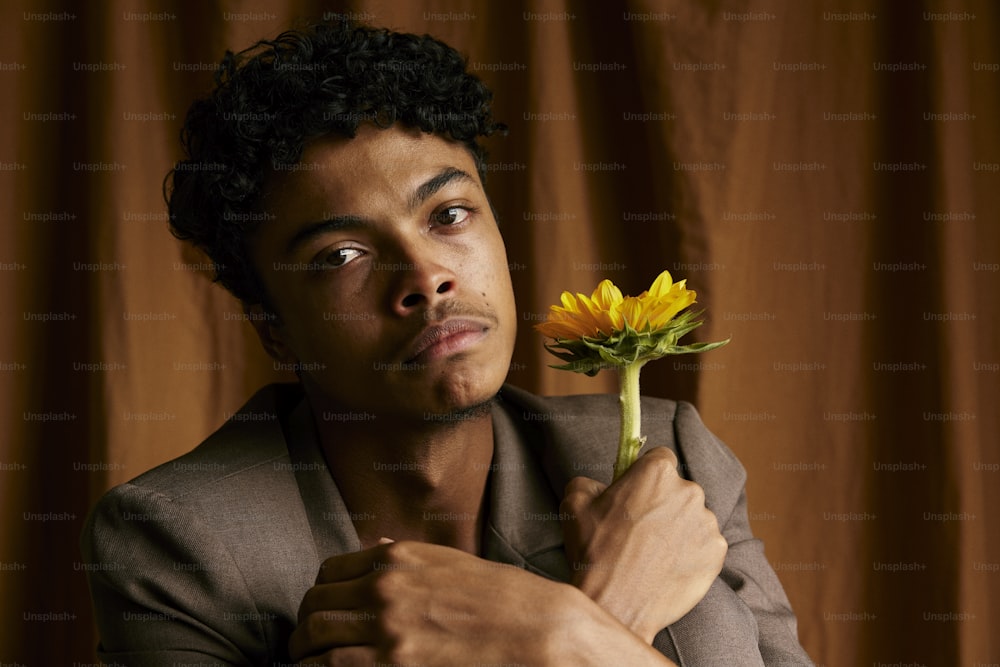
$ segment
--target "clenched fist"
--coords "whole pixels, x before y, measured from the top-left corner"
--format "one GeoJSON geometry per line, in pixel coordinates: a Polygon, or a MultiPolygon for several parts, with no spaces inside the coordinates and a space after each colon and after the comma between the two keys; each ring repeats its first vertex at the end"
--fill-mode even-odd
{"type": "Polygon", "coordinates": [[[636,461],[625,474],[609,486],[586,477],[576,477],[568,483],[560,511],[571,516],[563,525],[567,556],[573,569],[573,583],[597,603],[648,642],[663,628],[680,619],[702,599],[721,570],[727,550],[727,542],[720,532],[716,517],[705,505],[704,493],[699,485],[679,477],[676,454],[667,448],[659,447],[650,450],[636,461]]]}

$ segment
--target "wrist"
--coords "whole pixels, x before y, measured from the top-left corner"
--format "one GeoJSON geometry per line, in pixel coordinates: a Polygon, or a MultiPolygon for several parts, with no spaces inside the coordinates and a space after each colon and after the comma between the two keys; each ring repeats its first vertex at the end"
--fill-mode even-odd
{"type": "Polygon", "coordinates": [[[654,637],[663,628],[658,623],[650,624],[643,613],[641,608],[637,607],[634,600],[623,597],[615,588],[613,582],[599,576],[593,576],[597,573],[581,568],[574,573],[572,584],[591,601],[641,638],[648,644],[652,644],[654,637]]]}
{"type": "Polygon", "coordinates": [[[557,658],[554,664],[595,665],[619,664],[661,666],[675,664],[651,647],[652,640],[660,628],[647,631],[648,639],[624,624],[620,620],[589,597],[582,591],[572,586],[567,586],[566,601],[574,609],[572,625],[573,631],[569,633],[557,630],[555,640],[550,647],[549,655],[557,658]]]}
{"type": "Polygon", "coordinates": [[[600,636],[599,632],[595,633],[595,613],[600,611],[594,602],[574,585],[562,584],[558,605],[560,611],[555,614],[558,621],[548,634],[550,640],[547,651],[545,664],[573,664],[588,665],[590,644],[595,636],[600,636]],[[567,633],[567,627],[573,630],[567,633]]]}

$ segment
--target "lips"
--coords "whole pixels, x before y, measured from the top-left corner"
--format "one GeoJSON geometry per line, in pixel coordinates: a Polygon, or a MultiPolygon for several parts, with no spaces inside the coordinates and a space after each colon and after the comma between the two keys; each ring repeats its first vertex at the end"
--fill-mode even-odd
{"type": "Polygon", "coordinates": [[[473,345],[486,335],[490,325],[481,321],[470,319],[455,318],[429,326],[417,336],[407,350],[407,363],[426,362],[459,352],[473,345]]]}

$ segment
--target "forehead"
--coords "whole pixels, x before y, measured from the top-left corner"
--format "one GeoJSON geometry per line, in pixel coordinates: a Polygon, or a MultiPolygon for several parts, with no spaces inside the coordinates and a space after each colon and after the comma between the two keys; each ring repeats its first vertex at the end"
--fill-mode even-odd
{"type": "Polygon", "coordinates": [[[335,200],[344,204],[361,203],[375,194],[382,199],[393,193],[401,197],[407,196],[423,178],[446,167],[456,167],[478,178],[475,162],[469,150],[461,143],[411,128],[394,125],[385,129],[368,124],[360,126],[354,139],[336,135],[329,135],[310,141],[304,148],[300,162],[285,169],[276,169],[269,178],[265,190],[265,207],[280,209],[293,205],[297,208],[314,199],[335,200]]]}

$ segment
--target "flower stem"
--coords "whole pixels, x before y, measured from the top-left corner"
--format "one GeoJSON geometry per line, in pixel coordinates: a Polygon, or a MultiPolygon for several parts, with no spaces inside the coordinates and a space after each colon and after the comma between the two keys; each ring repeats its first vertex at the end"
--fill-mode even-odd
{"type": "Polygon", "coordinates": [[[641,435],[641,417],[639,380],[641,368],[644,362],[637,361],[618,368],[620,388],[620,436],[618,450],[614,468],[614,475],[613,479],[617,479],[634,463],[645,440],[641,435]]]}

